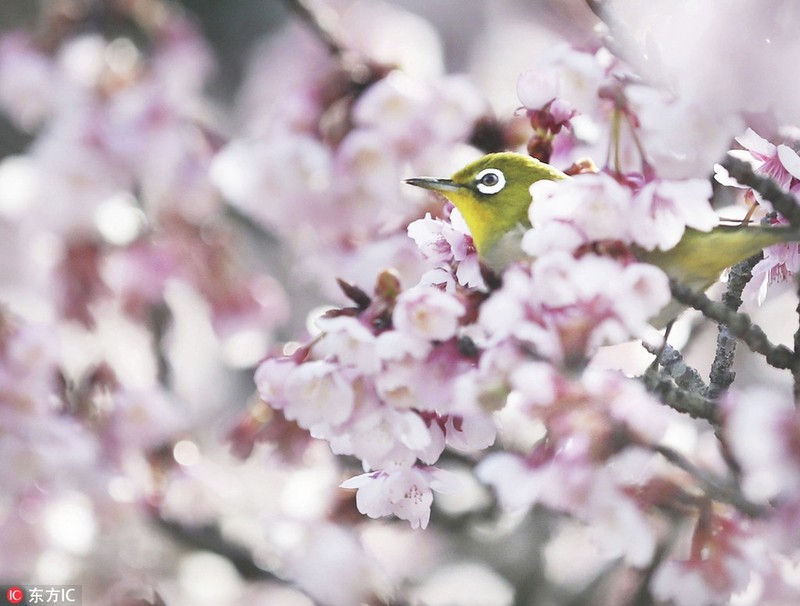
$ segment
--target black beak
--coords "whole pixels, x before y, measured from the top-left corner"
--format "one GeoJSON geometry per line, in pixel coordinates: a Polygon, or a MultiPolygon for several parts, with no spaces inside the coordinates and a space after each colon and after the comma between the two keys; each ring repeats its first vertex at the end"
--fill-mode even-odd
{"type": "Polygon", "coordinates": [[[426,189],[441,192],[443,193],[456,191],[462,187],[462,186],[449,179],[442,179],[427,177],[421,177],[406,179],[405,183],[426,189]]]}

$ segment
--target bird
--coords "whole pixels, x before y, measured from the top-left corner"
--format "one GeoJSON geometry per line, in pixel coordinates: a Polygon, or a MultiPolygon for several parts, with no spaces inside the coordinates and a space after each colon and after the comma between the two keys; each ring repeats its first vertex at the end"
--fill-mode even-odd
{"type": "MultiPolygon", "coordinates": [[[[523,233],[532,227],[527,212],[532,200],[530,190],[531,184],[544,179],[557,181],[571,178],[560,170],[527,155],[511,152],[499,152],[486,155],[468,164],[448,178],[419,177],[406,179],[406,183],[442,194],[459,210],[470,231],[479,258],[496,273],[523,254],[519,246],[523,233]]],[[[687,228],[682,238],[673,248],[666,250],[647,250],[633,245],[630,250],[638,260],[659,267],[672,279],[696,291],[703,292],[718,280],[724,270],[775,244],[800,240],[800,231],[793,228],[744,225],[720,225],[707,232],[687,228]]],[[[678,306],[672,305],[666,314],[659,314],[658,325],[665,325],[677,315],[678,306]]]]}
{"type": "Polygon", "coordinates": [[[438,192],[450,201],[459,210],[469,229],[478,255],[487,266],[496,271],[500,271],[511,261],[519,258],[522,254],[519,244],[524,232],[531,227],[528,215],[528,209],[531,203],[530,185],[542,179],[559,180],[570,178],[555,167],[525,155],[509,152],[499,152],[485,155],[456,172],[449,179],[422,177],[406,179],[407,184],[438,192]]]}

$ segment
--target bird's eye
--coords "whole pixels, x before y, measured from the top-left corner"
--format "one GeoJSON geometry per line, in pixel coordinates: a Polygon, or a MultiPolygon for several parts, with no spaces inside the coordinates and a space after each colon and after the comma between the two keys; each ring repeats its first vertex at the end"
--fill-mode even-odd
{"type": "Polygon", "coordinates": [[[486,194],[494,194],[499,192],[505,187],[506,181],[503,172],[497,169],[489,168],[480,172],[476,177],[476,186],[479,192],[486,194]]]}

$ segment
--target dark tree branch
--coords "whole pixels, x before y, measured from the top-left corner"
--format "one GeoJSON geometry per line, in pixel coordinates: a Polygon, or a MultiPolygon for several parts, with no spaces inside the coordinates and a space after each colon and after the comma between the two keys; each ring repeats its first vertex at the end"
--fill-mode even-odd
{"type": "MultiPolygon", "coordinates": [[[[725,324],[720,324],[717,339],[716,350],[709,376],[710,385],[701,393],[711,399],[715,399],[732,384],[735,377],[735,373],[732,368],[734,363],[737,340],[731,331],[730,327],[725,324]]],[[[727,288],[722,297],[722,303],[733,311],[737,311],[742,303],[742,292],[752,276],[752,268],[764,257],[762,252],[734,266],[730,271],[727,288]]]]}
{"type": "Polygon", "coordinates": [[[668,377],[653,369],[648,369],[641,378],[648,390],[654,394],[666,405],[679,412],[690,415],[694,418],[708,421],[713,424],[717,424],[717,406],[715,402],[697,394],[679,387],[668,377]]]}
{"type": "Polygon", "coordinates": [[[686,391],[699,394],[704,392],[707,388],[698,371],[692,367],[686,364],[680,351],[667,344],[662,347],[654,347],[643,342],[643,346],[649,353],[659,356],[659,363],[670,378],[673,378],[678,387],[686,391]]]}
{"type": "Polygon", "coordinates": [[[152,345],[157,365],[157,376],[159,384],[166,389],[171,389],[173,380],[173,373],[171,365],[166,352],[165,339],[167,333],[172,323],[172,315],[168,305],[162,301],[151,306],[149,320],[153,341],[152,345]]]}
{"type": "Polygon", "coordinates": [[[770,365],[780,369],[790,369],[795,370],[800,368],[800,361],[793,351],[785,346],[771,343],[762,329],[753,323],[748,315],[734,311],[722,303],[713,301],[701,293],[694,291],[690,288],[671,279],[671,288],[673,296],[678,301],[702,312],[704,316],[717,322],[728,326],[732,335],[746,344],[753,352],[763,354],[770,365]]]}
{"type": "Polygon", "coordinates": [[[663,541],[658,545],[651,562],[646,568],[640,571],[637,581],[638,589],[629,602],[629,606],[650,606],[655,603],[655,599],[652,594],[651,589],[651,582],[655,573],[663,563],[666,558],[672,551],[674,545],[677,540],[678,533],[669,533],[663,541]]]}

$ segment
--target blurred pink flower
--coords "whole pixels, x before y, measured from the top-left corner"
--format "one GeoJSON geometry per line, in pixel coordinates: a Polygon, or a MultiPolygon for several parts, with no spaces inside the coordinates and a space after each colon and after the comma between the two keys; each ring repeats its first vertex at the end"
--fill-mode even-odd
{"type": "Polygon", "coordinates": [[[752,576],[773,566],[766,556],[756,537],[752,536],[749,522],[734,516],[729,517],[722,513],[708,512],[701,515],[694,529],[689,557],[668,559],[659,566],[654,575],[651,587],[655,596],[660,599],[672,600],[678,606],[711,606],[726,602],[733,596],[746,588],[752,576]]]}
{"type": "Polygon", "coordinates": [[[393,315],[393,325],[400,333],[424,340],[437,341],[445,341],[455,336],[459,323],[459,318],[465,314],[465,307],[453,296],[439,290],[426,287],[418,287],[402,293],[397,299],[393,315]]]}
{"type": "Polygon", "coordinates": [[[356,503],[360,512],[372,518],[394,515],[409,522],[412,528],[426,529],[430,519],[430,509],[433,499],[432,490],[453,490],[453,481],[448,473],[436,468],[400,467],[401,468],[373,472],[354,477],[341,484],[343,488],[357,489],[356,503]]]}
{"type": "Polygon", "coordinates": [[[41,125],[57,107],[57,91],[63,83],[55,62],[43,52],[36,48],[30,36],[22,32],[13,32],[5,35],[0,42],[0,104],[5,112],[22,128],[29,131],[41,125]]]}
{"type": "Polygon", "coordinates": [[[356,398],[351,379],[345,370],[330,362],[319,360],[305,363],[294,368],[286,378],[285,390],[286,400],[283,410],[287,419],[296,420],[301,427],[314,431],[319,425],[328,426],[340,425],[350,417],[356,402],[356,398]]]}
{"type": "Polygon", "coordinates": [[[709,202],[712,192],[708,180],[692,179],[683,181],[652,181],[644,185],[634,196],[629,220],[631,224],[631,234],[633,241],[648,250],[657,249],[668,250],[674,247],[681,239],[687,226],[699,231],[707,232],[717,225],[719,221],[709,202]]]}
{"type": "Polygon", "coordinates": [[[727,394],[724,405],[724,424],[729,447],[743,471],[742,488],[748,497],[759,502],[800,502],[800,453],[796,450],[800,436],[800,418],[793,403],[787,394],[763,387],[755,387],[744,391],[732,391],[727,394]],[[760,439],[752,439],[757,434],[760,439]]]}
{"type": "Polygon", "coordinates": [[[562,182],[539,180],[531,186],[532,203],[529,210],[529,217],[533,228],[525,234],[522,245],[525,252],[532,256],[540,256],[555,249],[573,250],[582,244],[594,241],[611,239],[628,240],[632,192],[605,173],[592,174],[583,174],[562,182]]]}

